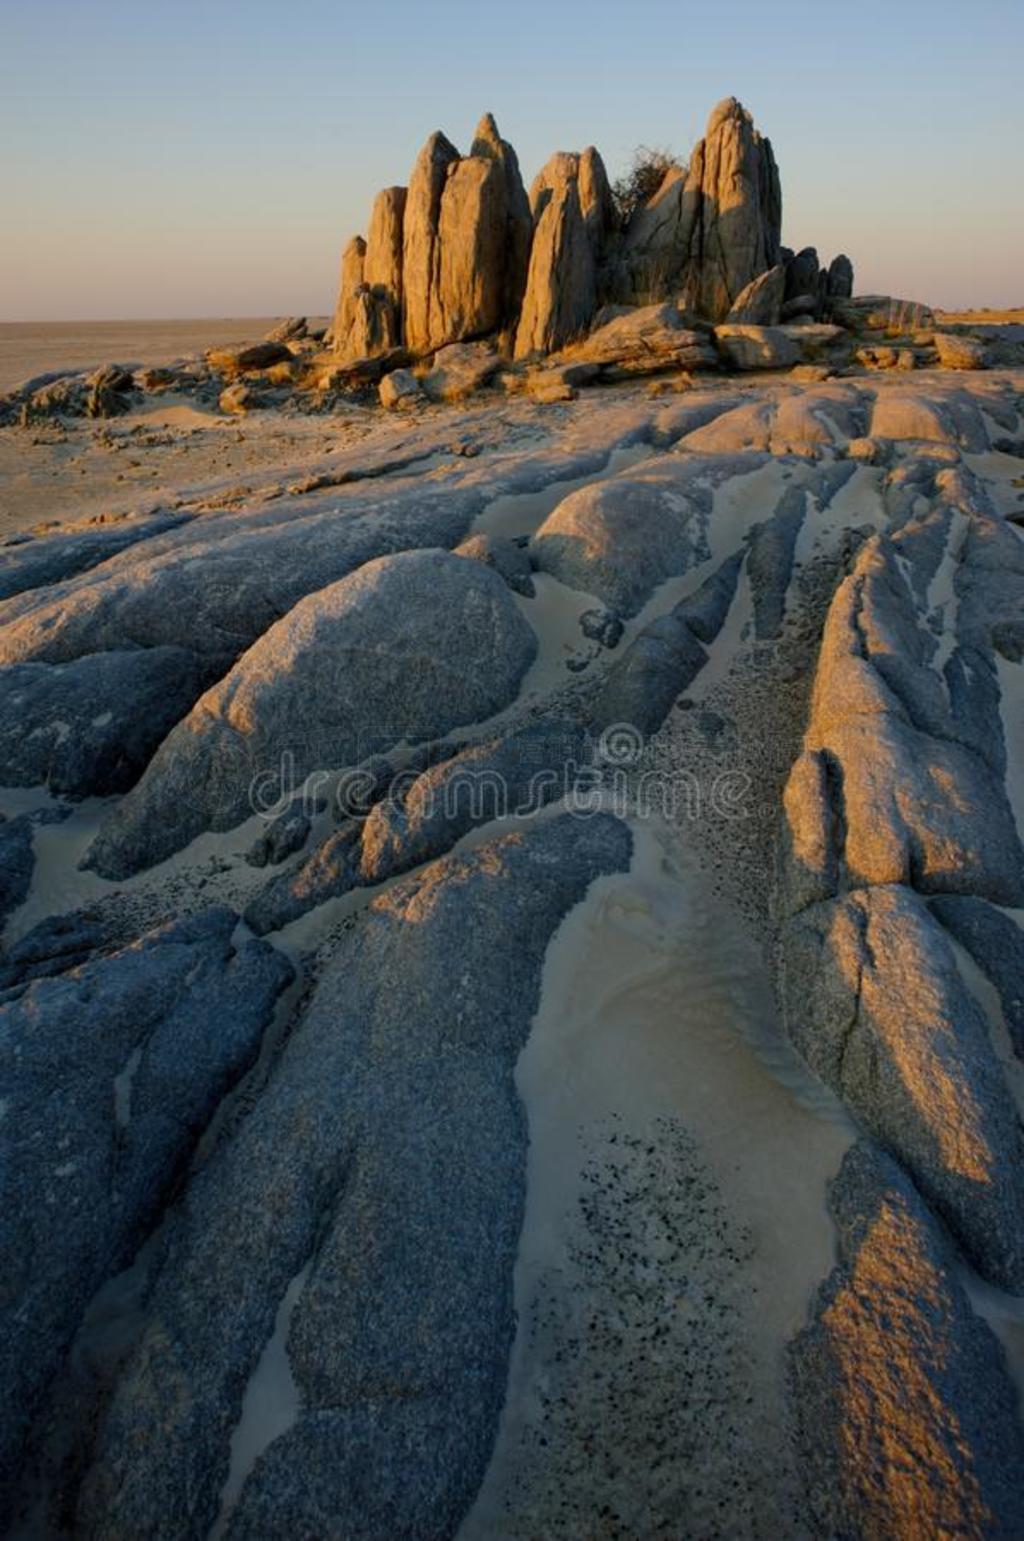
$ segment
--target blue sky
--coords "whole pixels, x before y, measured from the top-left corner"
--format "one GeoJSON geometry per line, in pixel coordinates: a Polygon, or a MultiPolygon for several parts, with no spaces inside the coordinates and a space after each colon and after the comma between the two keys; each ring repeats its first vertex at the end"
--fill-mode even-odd
{"type": "Polygon", "coordinates": [[[529,181],[552,151],[596,143],[614,177],[639,142],[689,151],[717,99],[737,94],[773,142],[784,182],[784,240],[854,257],[859,291],[884,291],[949,306],[1024,304],[1024,205],[1020,159],[1024,143],[1024,3],[999,0],[943,5],[897,0],[831,7],[822,0],[694,5],[660,0],[523,0],[505,5],[460,1],[178,0],[0,0],[0,208],[0,320],[269,314],[325,311],[332,303],[340,247],[362,229],[376,188],[405,180],[422,140],[438,126],[464,151],[481,112],[493,110],[529,181]]]}

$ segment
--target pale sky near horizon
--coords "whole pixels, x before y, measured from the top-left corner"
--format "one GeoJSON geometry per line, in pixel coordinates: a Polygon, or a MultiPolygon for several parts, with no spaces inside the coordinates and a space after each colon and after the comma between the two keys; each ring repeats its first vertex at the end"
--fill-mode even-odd
{"type": "Polygon", "coordinates": [[[470,0],[333,0],[0,0],[0,209],[0,321],[268,315],[327,312],[333,303],[340,248],[364,226],[377,188],[405,180],[421,143],[439,127],[465,152],[480,114],[489,108],[518,153],[527,184],[553,151],[596,144],[614,178],[639,143],[669,146],[685,157],[721,96],[738,95],[773,142],[782,177],[786,245],[814,244],[826,260],[842,249],[855,260],[858,292],[884,292],[948,307],[1024,305],[1024,201],[1022,197],[1024,6],[1020,0],[978,0],[970,6],[903,0],[831,7],[819,0],[690,4],[676,0],[519,0],[506,6],[470,0]]]}

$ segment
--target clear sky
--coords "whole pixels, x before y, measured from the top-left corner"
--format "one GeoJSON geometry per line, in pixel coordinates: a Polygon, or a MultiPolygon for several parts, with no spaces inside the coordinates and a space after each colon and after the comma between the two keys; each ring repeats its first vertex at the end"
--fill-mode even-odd
{"type": "Polygon", "coordinates": [[[174,0],[0,0],[0,320],[318,313],[331,308],[341,245],[364,226],[375,189],[405,180],[421,142],[439,127],[465,152],[480,114],[490,108],[530,179],[552,151],[597,144],[613,177],[639,142],[689,151],[717,99],[737,94],[773,142],[783,178],[785,243],[852,255],[859,292],[881,291],[946,306],[1024,304],[1024,85],[1024,0],[870,0],[831,6],[827,0],[704,0],[506,0],[174,0]]]}

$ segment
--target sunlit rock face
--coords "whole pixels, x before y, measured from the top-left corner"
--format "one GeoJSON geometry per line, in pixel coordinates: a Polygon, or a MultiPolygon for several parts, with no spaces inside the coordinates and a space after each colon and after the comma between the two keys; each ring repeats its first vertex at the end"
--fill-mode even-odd
{"type": "Polygon", "coordinates": [[[517,358],[552,352],[585,333],[597,309],[599,269],[614,219],[605,167],[595,149],[589,148],[580,155],[560,152],[551,158],[530,189],[534,231],[526,291],[516,336],[515,351],[517,358]]]}
{"type": "Polygon", "coordinates": [[[514,149],[501,137],[491,113],[483,116],[466,157],[440,131],[430,135],[415,164],[407,188],[384,189],[374,204],[366,243],[358,237],[346,247],[332,336],[335,352],[348,360],[402,346],[418,357],[458,341],[491,336],[518,359],[548,354],[585,335],[600,307],[607,302],[647,305],[670,298],[703,320],[722,321],[740,301],[740,317],[775,323],[786,302],[796,298],[795,315],[817,317],[827,311],[832,300],[852,294],[852,266],[843,256],[821,271],[812,247],[794,257],[781,248],[782,188],[770,141],[755,128],[750,112],[731,96],[715,107],[687,168],[671,168],[655,194],[633,212],[624,227],[598,150],[554,153],[538,175],[527,199],[514,149]],[[752,285],[777,268],[779,281],[749,295],[752,285]]]}
{"type": "Polygon", "coordinates": [[[624,300],[678,294],[686,308],[710,320],[722,320],[749,284],[778,264],[780,256],[782,200],[780,179],[770,142],[755,129],[751,115],[735,98],[726,98],[712,111],[704,138],[695,147],[687,173],[671,170],[652,200],[636,212],[625,231],[619,289],[624,300]]]}
{"type": "Polygon", "coordinates": [[[839,1263],[818,1294],[810,1323],[792,1344],[790,1370],[800,1440],[807,1465],[808,1490],[819,1534],[872,1536],[1013,1535],[1019,1526],[1019,1493],[1024,1470],[1024,1441],[1016,1414],[1014,1391],[997,1338],[975,1312],[951,1268],[947,1244],[901,1168],[865,1141],[852,1148],[830,1188],[829,1206],[839,1237],[839,1263]]]}

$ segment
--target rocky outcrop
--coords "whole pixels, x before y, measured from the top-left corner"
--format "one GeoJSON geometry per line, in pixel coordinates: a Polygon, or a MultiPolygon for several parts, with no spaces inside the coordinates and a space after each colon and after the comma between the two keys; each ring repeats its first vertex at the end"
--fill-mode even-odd
{"type": "Polygon", "coordinates": [[[683,302],[708,319],[719,320],[750,281],[777,264],[779,256],[782,208],[781,185],[770,142],[754,129],[752,117],[735,98],[727,98],[714,109],[709,120],[704,140],[696,145],[686,183],[693,199],[693,221],[681,291],[683,302]]]}
{"type": "Polygon", "coordinates": [[[500,137],[494,118],[487,112],[477,126],[471,149],[471,156],[496,162],[504,176],[505,196],[504,202],[505,224],[501,262],[503,270],[503,312],[501,322],[502,329],[512,328],[518,318],[526,285],[533,231],[533,217],[514,148],[500,137]]]}
{"type": "Polygon", "coordinates": [[[675,370],[696,370],[715,367],[716,352],[706,333],[690,329],[677,305],[666,303],[628,310],[594,329],[583,341],[560,356],[571,365],[591,364],[603,380],[623,380],[675,370]]]}
{"type": "Polygon", "coordinates": [[[832,302],[847,300],[853,296],[854,272],[852,261],[844,254],[840,254],[833,259],[827,272],[826,295],[832,309],[832,302]]]}
{"type": "Polygon", "coordinates": [[[991,1046],[986,1022],[960,978],[950,946],[924,904],[908,887],[881,883],[805,909],[788,930],[786,1015],[790,1036],[813,1070],[845,1100],[862,1124],[906,1167],[983,1276],[1016,1294],[1024,1288],[1024,1150],[1016,1110],[991,1046]]]}
{"type": "Polygon", "coordinates": [[[845,341],[845,334],[840,327],[827,324],[760,326],[729,323],[715,327],[715,339],[724,361],[730,366],[740,371],[789,368],[800,363],[812,363],[827,359],[837,347],[841,348],[845,341]]]}
{"type": "Polygon", "coordinates": [[[413,740],[439,737],[458,724],[485,718],[509,703],[536,651],[536,639],[500,577],[484,566],[434,551],[407,552],[366,564],[355,574],[308,597],[266,633],[219,684],[212,688],[162,744],[142,780],[108,817],[87,857],[88,863],[104,875],[122,877],[165,858],[206,829],[230,829],[261,808],[253,799],[256,782],[271,791],[289,776],[300,786],[311,772],[348,767],[404,738],[413,740]]]}
{"type": "Polygon", "coordinates": [[[435,353],[432,368],[421,378],[422,391],[433,401],[457,402],[464,399],[489,380],[500,369],[502,361],[491,344],[485,342],[453,343],[435,353]]]}
{"type": "Polygon", "coordinates": [[[387,304],[393,319],[393,328],[397,341],[401,330],[403,240],[404,220],[407,192],[405,187],[395,186],[381,190],[375,199],[368,229],[362,279],[376,297],[387,304]]]}
{"type": "Polygon", "coordinates": [[[829,1207],[838,1230],[839,1264],[817,1294],[810,1325],[794,1340],[788,1357],[793,1407],[816,1534],[848,1537],[1011,1537],[1019,1532],[1024,1450],[1016,1396],[1002,1348],[991,1330],[975,1313],[957,1275],[955,1259],[910,1181],[883,1153],[862,1141],[850,1150],[829,1190],[829,1207]]]}
{"type": "Polygon", "coordinates": [[[161,740],[189,709],[201,685],[195,660],[181,648],[158,647],[91,654],[64,664],[23,663],[0,670],[0,786],[46,785],[52,793],[79,797],[123,792],[136,780],[161,740]]]}
{"type": "Polygon", "coordinates": [[[735,98],[726,98],[712,111],[704,138],[696,145],[686,174],[670,171],[652,200],[635,213],[624,235],[619,286],[624,298],[652,300],[676,293],[687,310],[712,320],[722,320],[747,286],[780,262],[781,186],[770,142],[755,131],[751,116],[735,98]]]}
{"type": "Polygon", "coordinates": [[[603,731],[624,724],[646,738],[658,731],[672,706],[708,661],[705,644],[710,644],[720,632],[733,600],[744,553],[734,553],[688,598],[643,629],[609,671],[594,710],[594,725],[603,731]]]}
{"type": "Polygon", "coordinates": [[[6,922],[7,918],[25,899],[30,887],[35,863],[32,834],[32,823],[25,814],[11,819],[0,815],[0,925],[6,922]]]}
{"type": "Polygon", "coordinates": [[[56,978],[33,982],[19,999],[0,1008],[0,1084],[5,1116],[5,1139],[19,1159],[3,1167],[0,1229],[3,1288],[0,1354],[6,1393],[0,1427],[0,1492],[12,1482],[28,1422],[93,1293],[105,1279],[126,1265],[156,1218],[221,1097],[253,1061],[278,995],[293,976],[290,964],[264,942],[231,943],[238,916],[222,908],[156,930],[125,950],[56,978]]]}
{"type": "Polygon", "coordinates": [[[295,1420],[255,1456],[228,1521],[231,1537],[257,1537],[283,1528],[297,1535],[398,1536],[453,1535],[479,1486],[493,1444],[514,1330],[513,1273],[523,1212],[527,1131],[513,1076],[536,1009],[545,952],[556,927],[596,877],[628,866],[631,836],[618,819],[554,818],[434,864],[380,895],[338,943],[259,1100],[237,1132],[195,1178],[168,1242],[143,1335],[119,1379],[97,1439],[94,1463],[78,1504],[76,1531],[82,1535],[207,1535],[217,1516],[245,1391],[285,1297],[292,1301],[285,1352],[297,1392],[295,1420]],[[173,1363],[175,1396],[154,1400],[152,1390],[173,1363]]]}
{"type": "Polygon", "coordinates": [[[339,355],[348,356],[352,351],[349,340],[355,315],[357,294],[363,289],[366,251],[366,241],[360,236],[355,236],[347,244],[342,252],[338,293],[330,333],[333,347],[339,355]]]}
{"type": "Polygon", "coordinates": [[[809,296],[816,306],[818,300],[820,268],[817,250],[813,247],[807,247],[789,257],[784,266],[785,280],[784,303],[791,303],[809,296]]]}
{"type": "Polygon", "coordinates": [[[413,169],[408,186],[385,189],[375,200],[366,243],[357,237],[346,250],[333,333],[334,351],[343,357],[372,356],[403,344],[415,355],[424,355],[451,343],[502,332],[516,320],[523,291],[530,239],[530,215],[514,149],[500,138],[490,113],[480,121],[470,155],[464,158],[441,132],[431,135],[413,169]]]}
{"type": "Polygon", "coordinates": [[[610,222],[607,176],[597,151],[589,149],[581,155],[561,151],[550,159],[533,184],[530,197],[534,231],[526,288],[515,338],[515,358],[551,353],[580,337],[587,330],[596,309],[598,296],[598,271],[610,222]]]}
{"type": "Polygon", "coordinates": [[[968,612],[924,613],[944,556],[964,574],[985,577],[985,535],[999,527],[982,507],[971,510],[969,484],[960,485],[953,512],[942,476],[919,466],[911,518],[889,538],[872,537],[861,549],[852,573],[837,589],[824,628],[805,742],[785,790],[782,909],[792,917],[785,929],[787,1029],[809,1064],[853,1107],[860,1122],[902,1161],[983,1276],[1016,1293],[1024,1287],[1024,1183],[1019,1121],[981,1011],[961,978],[950,945],[919,894],[936,896],[937,912],[981,951],[990,951],[993,929],[981,899],[1017,906],[1024,901],[1024,857],[1003,782],[1005,755],[995,670],[968,612]],[[921,493],[931,494],[931,509],[919,513],[921,493]]]}
{"type": "Polygon", "coordinates": [[[794,316],[821,319],[830,304],[852,293],[852,268],[844,256],[821,273],[812,247],[783,263],[780,182],[770,142],[755,130],[750,113],[731,97],[715,108],[687,169],[671,167],[654,195],[634,211],[624,232],[598,150],[555,153],[536,177],[527,202],[515,153],[486,113],[466,157],[439,131],[431,136],[415,164],[407,191],[387,188],[375,202],[367,244],[357,238],[346,251],[333,332],[335,350],[353,358],[403,345],[420,357],[452,343],[490,336],[517,359],[540,358],[584,336],[600,305],[610,299],[647,307],[671,298],[696,317],[771,325],[794,316]]]}
{"type": "Polygon", "coordinates": [[[536,565],[570,587],[589,594],[624,616],[636,615],[661,581],[681,575],[709,558],[708,526],[713,504],[713,488],[730,477],[761,465],[757,456],[705,458],[631,469],[568,495],[542,524],[530,546],[536,565]]]}
{"type": "Polygon", "coordinates": [[[935,331],[934,336],[934,344],[941,368],[960,370],[975,370],[984,368],[986,361],[986,351],[984,343],[977,339],[949,332],[935,331]]]}
{"type": "Polygon", "coordinates": [[[785,296],[786,270],[780,263],[753,279],[737,296],[726,315],[727,322],[736,325],[776,326],[779,322],[782,306],[785,296]]]}
{"type": "Polygon", "coordinates": [[[428,351],[433,344],[432,314],[440,264],[439,240],[441,202],[449,170],[459,159],[458,151],[442,133],[434,132],[421,151],[410,176],[404,214],[403,239],[403,333],[410,350],[415,353],[428,351]]]}

